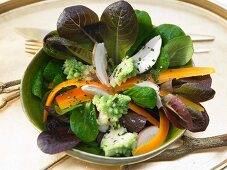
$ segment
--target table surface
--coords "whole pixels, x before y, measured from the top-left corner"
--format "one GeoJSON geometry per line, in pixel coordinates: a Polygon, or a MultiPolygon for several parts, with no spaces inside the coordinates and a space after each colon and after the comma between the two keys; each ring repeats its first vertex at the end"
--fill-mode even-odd
{"type": "MultiPolygon", "coordinates": [[[[41,169],[45,167],[52,162],[58,159],[64,155],[64,153],[53,155],[47,155],[41,152],[37,147],[36,140],[38,133],[33,126],[27,119],[25,115],[19,116],[17,115],[23,113],[19,99],[9,104],[5,109],[1,110],[0,115],[0,134],[3,134],[0,141],[0,150],[2,154],[0,154],[0,169],[41,169]],[[13,135],[10,133],[3,133],[9,131],[14,131],[13,135]],[[16,123],[12,123],[13,120],[16,123]]],[[[176,161],[166,162],[142,163],[143,170],[154,169],[195,169],[199,167],[203,169],[211,168],[224,160],[227,156],[227,152],[221,148],[213,150],[213,154],[207,153],[196,153],[180,159],[176,161]],[[194,161],[200,158],[200,162],[194,161]],[[189,160],[193,160],[192,162],[189,160]]],[[[8,65],[9,66],[15,65],[12,60],[6,60],[0,54],[0,58],[2,66],[0,69],[0,81],[6,81],[14,79],[21,77],[21,73],[20,73],[15,70],[24,70],[24,63],[29,63],[31,59],[29,57],[24,61],[16,60],[17,64],[17,69],[9,69],[8,65]],[[5,73],[10,71],[12,75],[11,77],[5,73]]],[[[53,169],[59,170],[68,169],[75,169],[76,166],[78,170],[79,169],[107,169],[106,166],[97,165],[89,163],[84,162],[73,158],[69,158],[63,163],[58,165],[53,169]]],[[[213,0],[211,1],[219,4],[227,9],[227,0],[213,0]]],[[[130,166],[129,165],[129,169],[141,169],[141,164],[130,166]]],[[[119,169],[119,166],[113,166],[108,168],[110,170],[114,170],[119,169]]],[[[0,0],[0,3],[7,1],[5,0],[0,0]]],[[[14,40],[20,42],[22,40],[14,40]]],[[[14,53],[12,50],[12,54],[14,53]]]]}

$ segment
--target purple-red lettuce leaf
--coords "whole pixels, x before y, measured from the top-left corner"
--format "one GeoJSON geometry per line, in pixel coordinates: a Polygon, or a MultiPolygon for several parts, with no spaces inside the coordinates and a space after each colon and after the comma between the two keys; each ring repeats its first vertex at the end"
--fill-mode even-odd
{"type": "Polygon", "coordinates": [[[76,136],[72,134],[69,128],[58,128],[48,131],[44,131],[40,133],[37,140],[37,144],[41,151],[48,154],[55,154],[64,151],[68,150],[76,146],[80,141],[76,136]]]}
{"type": "Polygon", "coordinates": [[[59,37],[58,33],[56,32],[58,31],[52,31],[46,35],[43,40],[43,49],[45,52],[46,53],[50,56],[56,59],[61,60],[65,60],[72,57],[75,57],[75,55],[70,52],[64,45],[56,44],[57,43],[53,43],[48,39],[55,37],[59,37]]]}
{"type": "Polygon", "coordinates": [[[209,74],[205,76],[199,76],[187,78],[178,79],[174,79],[167,82],[161,85],[161,90],[164,90],[174,94],[177,94],[189,99],[194,102],[203,102],[209,100],[213,98],[215,94],[215,91],[211,88],[212,80],[209,74]]]}
{"type": "Polygon", "coordinates": [[[67,127],[69,128],[70,126],[70,124],[62,121],[62,120],[59,119],[53,116],[49,115],[48,115],[47,119],[46,128],[48,131],[58,128],[67,127]]]}
{"type": "MultiPolygon", "coordinates": [[[[45,39],[45,44],[49,46],[50,47],[62,47],[66,48],[66,49],[71,55],[66,58],[73,57],[77,57],[77,59],[82,60],[80,61],[85,62],[89,64],[92,64],[92,52],[86,44],[81,44],[77,42],[73,41],[70,40],[62,37],[60,37],[58,35],[54,36],[48,37],[45,39]]],[[[63,57],[65,58],[67,57],[63,57]]]]}
{"type": "Polygon", "coordinates": [[[104,42],[105,47],[107,51],[110,62],[112,65],[116,65],[120,63],[122,59],[126,57],[126,53],[134,43],[136,39],[138,30],[138,25],[137,18],[135,12],[132,7],[128,2],[124,1],[119,1],[114,3],[113,3],[106,8],[102,14],[101,17],[100,32],[104,42]]]}
{"type": "MultiPolygon", "coordinates": [[[[168,94],[162,98],[163,105],[165,105],[161,108],[161,111],[165,113],[167,117],[174,126],[181,129],[184,128],[192,132],[199,132],[204,131],[207,127],[209,123],[209,117],[205,109],[203,110],[205,111],[200,111],[197,109],[191,106],[186,106],[178,97],[171,94],[168,94]]],[[[199,105],[202,107],[200,104],[199,105]]]]}
{"type": "Polygon", "coordinates": [[[54,108],[49,106],[44,106],[43,108],[47,111],[49,115],[59,120],[60,121],[61,121],[68,124],[70,123],[70,119],[69,115],[65,114],[66,115],[60,115],[56,112],[54,108]]]}
{"type": "Polygon", "coordinates": [[[120,119],[120,125],[126,128],[128,131],[133,132],[139,132],[145,127],[146,123],[146,118],[144,118],[144,117],[137,114],[133,112],[129,111],[127,114],[123,115],[120,119]]]}
{"type": "Polygon", "coordinates": [[[209,123],[209,117],[205,109],[203,110],[205,111],[200,111],[197,109],[193,107],[189,106],[187,106],[187,108],[190,113],[191,114],[193,123],[192,127],[188,127],[188,130],[194,132],[198,132],[205,131],[209,123]]]}
{"type": "Polygon", "coordinates": [[[85,46],[82,45],[84,44],[80,44],[74,41],[72,41],[68,39],[58,36],[54,36],[46,38],[46,41],[45,42],[49,44],[54,44],[61,45],[69,47],[75,47],[83,49],[86,49],[87,51],[87,47],[85,46]]]}
{"type": "Polygon", "coordinates": [[[84,46],[87,46],[87,49],[92,50],[95,43],[99,41],[100,36],[99,35],[99,19],[96,13],[90,9],[86,7],[81,5],[76,5],[78,6],[72,6],[65,8],[59,17],[57,23],[57,31],[60,36],[61,37],[74,41],[84,46]]]}
{"type": "Polygon", "coordinates": [[[177,116],[178,115],[170,111],[165,107],[164,106],[160,108],[160,110],[163,114],[164,112],[166,116],[171,123],[176,127],[180,129],[184,129],[184,127],[183,127],[179,124],[180,118],[177,116]]]}
{"type": "MultiPolygon", "coordinates": [[[[186,105],[177,97],[171,94],[169,94],[163,97],[162,98],[162,102],[164,106],[168,109],[167,117],[169,117],[173,116],[175,118],[170,118],[170,122],[172,119],[173,121],[172,123],[176,122],[177,119],[177,123],[182,127],[188,129],[188,127],[191,127],[193,122],[192,123],[192,118],[190,112],[188,110],[186,105]]],[[[175,124],[178,126],[176,123],[175,124]]]]}

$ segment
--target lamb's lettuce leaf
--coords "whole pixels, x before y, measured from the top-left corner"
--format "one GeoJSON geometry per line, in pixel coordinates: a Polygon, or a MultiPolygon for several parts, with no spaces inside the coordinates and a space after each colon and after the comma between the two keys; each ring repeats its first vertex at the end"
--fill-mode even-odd
{"type": "Polygon", "coordinates": [[[147,87],[143,87],[135,86],[131,88],[130,88],[123,92],[123,94],[130,96],[134,103],[145,108],[149,108],[152,109],[156,106],[157,100],[157,96],[156,92],[153,88],[147,87]]]}
{"type": "Polygon", "coordinates": [[[97,136],[99,131],[98,129],[98,125],[96,119],[96,111],[94,106],[91,101],[75,109],[71,112],[70,119],[70,126],[72,131],[81,141],[86,142],[91,142],[95,140],[97,136]]]}
{"type": "Polygon", "coordinates": [[[44,90],[43,83],[44,79],[43,78],[43,69],[40,69],[34,76],[33,80],[32,81],[32,94],[40,98],[41,100],[44,94],[44,90]]]}
{"type": "MultiPolygon", "coordinates": [[[[192,41],[189,35],[188,37],[181,28],[175,25],[171,24],[163,24],[156,27],[152,30],[151,37],[152,38],[158,35],[161,35],[162,39],[162,52],[160,56],[160,58],[156,65],[160,66],[164,65],[164,68],[167,67],[167,62],[169,62],[168,66],[171,67],[178,67],[186,65],[191,59],[194,51],[192,41]],[[166,58],[167,56],[168,55],[169,60],[163,59],[161,61],[161,57],[166,58]]],[[[164,71],[165,69],[161,70],[159,71],[164,71]]]]}
{"type": "Polygon", "coordinates": [[[162,24],[158,26],[154,28],[155,29],[151,32],[153,32],[153,36],[161,35],[163,44],[163,46],[167,44],[168,41],[174,38],[182,36],[185,36],[185,34],[183,30],[179,27],[177,25],[169,24],[162,24]]]}
{"type": "Polygon", "coordinates": [[[164,48],[167,52],[169,56],[169,66],[172,67],[177,66],[181,66],[186,64],[191,60],[194,50],[192,40],[190,37],[191,36],[179,36],[181,37],[177,37],[170,40],[168,42],[164,47],[164,48]]]}
{"type": "Polygon", "coordinates": [[[62,73],[62,68],[63,64],[62,62],[58,60],[53,59],[49,61],[45,67],[43,73],[43,77],[48,81],[53,81],[55,77],[56,75],[57,77],[57,75],[62,73]]]}
{"type": "Polygon", "coordinates": [[[126,53],[134,43],[136,39],[138,30],[138,26],[137,19],[135,12],[132,7],[128,2],[124,1],[118,1],[108,6],[104,11],[101,16],[101,20],[100,31],[102,37],[108,54],[109,60],[109,61],[112,65],[116,65],[120,63],[122,59],[126,57],[126,53]]]}
{"type": "Polygon", "coordinates": [[[168,69],[169,65],[169,56],[166,50],[164,49],[166,48],[161,48],[161,51],[159,56],[154,66],[153,67],[160,72],[162,72],[168,69]]]}

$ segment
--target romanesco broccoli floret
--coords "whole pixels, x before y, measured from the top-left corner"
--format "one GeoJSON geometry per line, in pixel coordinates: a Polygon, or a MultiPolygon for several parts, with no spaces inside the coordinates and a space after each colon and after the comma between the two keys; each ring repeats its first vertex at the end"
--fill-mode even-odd
{"type": "Polygon", "coordinates": [[[130,102],[131,98],[128,96],[120,94],[117,94],[113,95],[103,96],[95,95],[92,101],[95,106],[96,104],[97,109],[99,112],[99,116],[97,121],[100,126],[105,125],[114,125],[119,119],[122,115],[123,114],[127,114],[128,108],[128,103],[130,102]]]}
{"type": "Polygon", "coordinates": [[[130,156],[132,151],[136,146],[137,138],[137,134],[133,133],[128,133],[126,129],[126,128],[121,127],[117,129],[111,129],[109,133],[105,134],[103,138],[102,139],[100,147],[104,150],[105,154],[105,156],[130,156]]]}
{"type": "Polygon", "coordinates": [[[66,60],[63,66],[64,71],[65,72],[63,73],[67,75],[67,79],[74,79],[78,78],[88,80],[92,80],[92,75],[96,74],[95,73],[94,67],[92,66],[86,65],[81,62],[76,60],[77,59],[71,58],[70,59],[66,59],[66,60]]]}
{"type": "Polygon", "coordinates": [[[137,65],[136,67],[135,62],[133,58],[129,58],[124,60],[114,69],[114,70],[110,78],[110,82],[111,86],[116,87],[114,86],[118,85],[120,86],[122,82],[124,82],[129,78],[136,76],[138,72],[137,65]]]}

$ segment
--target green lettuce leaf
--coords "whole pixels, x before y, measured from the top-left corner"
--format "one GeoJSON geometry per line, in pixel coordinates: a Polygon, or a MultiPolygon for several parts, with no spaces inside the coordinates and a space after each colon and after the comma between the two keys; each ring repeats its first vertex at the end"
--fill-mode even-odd
{"type": "Polygon", "coordinates": [[[40,98],[41,100],[44,94],[43,81],[44,81],[43,76],[43,69],[40,69],[34,76],[32,83],[32,94],[40,98]]]}
{"type": "Polygon", "coordinates": [[[159,35],[161,35],[163,44],[162,44],[163,46],[170,40],[177,37],[184,36],[185,36],[185,34],[183,30],[179,27],[175,25],[171,24],[162,24],[154,28],[153,32],[152,30],[153,37],[159,35]]]}
{"type": "Polygon", "coordinates": [[[141,87],[137,86],[130,88],[122,93],[129,96],[130,96],[133,101],[133,102],[142,107],[147,108],[153,109],[156,105],[157,101],[157,96],[156,92],[153,88],[147,87],[141,87]]]}
{"type": "Polygon", "coordinates": [[[44,69],[43,74],[44,78],[49,81],[53,81],[56,75],[57,76],[59,74],[63,73],[62,72],[63,63],[60,61],[56,60],[52,59],[54,60],[50,60],[44,69]]]}
{"type": "Polygon", "coordinates": [[[177,37],[170,40],[168,42],[164,47],[169,56],[169,66],[172,67],[177,66],[181,66],[186,64],[191,60],[194,50],[192,40],[190,37],[191,36],[180,36],[182,37],[177,37]]]}
{"type": "Polygon", "coordinates": [[[96,111],[94,106],[91,101],[75,109],[71,112],[70,119],[70,126],[73,133],[81,140],[85,142],[91,142],[95,140],[97,136],[99,131],[98,129],[98,125],[96,119],[96,111]]]}
{"type": "Polygon", "coordinates": [[[162,72],[168,69],[169,65],[169,56],[166,50],[164,49],[166,48],[161,48],[161,51],[159,56],[154,66],[152,67],[154,68],[160,72],[162,72]]]}

